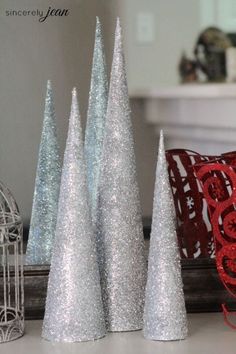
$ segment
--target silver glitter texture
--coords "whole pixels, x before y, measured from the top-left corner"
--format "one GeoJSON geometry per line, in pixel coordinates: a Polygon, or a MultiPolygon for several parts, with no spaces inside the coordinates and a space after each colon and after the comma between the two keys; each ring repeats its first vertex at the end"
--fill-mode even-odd
{"type": "Polygon", "coordinates": [[[98,186],[101,157],[103,143],[105,120],[106,116],[108,93],[108,86],[105,56],[101,26],[98,16],[96,22],[95,43],[94,48],[93,61],[89,99],[87,118],[87,122],[85,134],[85,143],[84,147],[87,170],[88,186],[89,190],[90,202],[93,223],[95,222],[95,218],[97,206],[98,186]]]}
{"type": "Polygon", "coordinates": [[[181,274],[180,258],[179,253],[175,228],[175,218],[173,214],[173,199],[168,176],[163,138],[163,133],[161,132],[160,138],[154,197],[152,226],[150,244],[148,271],[148,277],[146,291],[144,314],[144,336],[148,339],[166,341],[184,339],[187,335],[188,330],[187,325],[186,313],[181,274]]]}
{"type": "Polygon", "coordinates": [[[88,200],[88,195],[85,164],[84,159],[82,135],[76,90],[74,89],[72,95],[72,103],[68,134],[63,165],[58,210],[58,215],[55,240],[53,250],[46,303],[45,317],[44,318],[42,336],[50,341],[71,342],[93,340],[105,336],[105,325],[99,274],[94,236],[88,200]]]}
{"type": "Polygon", "coordinates": [[[43,127],[40,146],[35,185],[29,235],[26,253],[26,264],[49,264],[51,260],[52,245],[54,240],[57,212],[61,173],[61,161],[59,155],[59,150],[56,129],[56,121],[52,93],[52,89],[50,81],[48,81],[47,86],[43,127]]]}
{"type": "Polygon", "coordinates": [[[99,206],[98,213],[98,230],[97,241],[103,298],[107,330],[112,331],[128,331],[142,328],[143,307],[146,272],[144,257],[144,244],[139,193],[137,182],[133,139],[124,59],[120,24],[118,19],[116,29],[114,50],[110,84],[103,150],[98,202],[99,206]]]}

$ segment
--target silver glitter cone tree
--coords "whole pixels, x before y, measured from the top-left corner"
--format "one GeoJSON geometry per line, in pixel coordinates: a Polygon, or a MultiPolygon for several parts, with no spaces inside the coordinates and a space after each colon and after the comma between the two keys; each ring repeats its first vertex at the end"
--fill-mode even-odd
{"type": "Polygon", "coordinates": [[[98,230],[97,241],[102,288],[106,322],[109,331],[128,331],[142,328],[142,322],[145,280],[145,272],[144,249],[139,192],[137,182],[133,138],[124,60],[120,24],[118,19],[115,36],[115,43],[111,75],[107,112],[99,189],[98,230]]]}
{"type": "Polygon", "coordinates": [[[107,108],[108,88],[105,57],[103,41],[100,21],[97,16],[96,23],[95,43],[94,48],[93,61],[89,99],[89,103],[87,117],[87,122],[85,134],[85,143],[84,147],[85,151],[85,157],[87,168],[88,185],[92,218],[94,223],[95,218],[97,203],[98,187],[100,164],[103,142],[104,131],[106,112],[107,108]]]}
{"type": "Polygon", "coordinates": [[[30,226],[28,243],[26,253],[26,264],[49,264],[51,259],[51,251],[54,238],[56,223],[57,211],[61,172],[61,161],[59,155],[59,150],[56,129],[56,122],[54,106],[52,94],[52,90],[50,81],[48,81],[44,116],[43,127],[40,145],[36,176],[33,202],[30,226]]]}
{"type": "Polygon", "coordinates": [[[71,342],[93,340],[105,336],[105,325],[103,309],[99,274],[93,230],[89,207],[86,175],[83,148],[82,136],[76,92],[74,88],[72,96],[72,103],[68,135],[64,157],[58,209],[58,214],[55,241],[53,249],[52,259],[49,279],[45,313],[42,335],[46,340],[54,341],[71,342]]]}
{"type": "Polygon", "coordinates": [[[152,225],[150,244],[148,270],[148,277],[146,289],[144,316],[144,336],[148,339],[166,341],[184,339],[187,335],[188,330],[187,325],[186,313],[181,274],[181,270],[180,259],[175,228],[174,204],[169,180],[166,162],[163,138],[163,133],[161,132],[160,138],[154,197],[152,225]]]}

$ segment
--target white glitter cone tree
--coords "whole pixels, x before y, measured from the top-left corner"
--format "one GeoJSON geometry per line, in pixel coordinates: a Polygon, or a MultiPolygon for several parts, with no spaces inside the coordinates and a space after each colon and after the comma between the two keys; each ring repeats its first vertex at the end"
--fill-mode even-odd
{"type": "Polygon", "coordinates": [[[92,218],[93,222],[95,222],[95,217],[97,205],[98,187],[100,164],[103,143],[105,120],[106,116],[108,93],[108,86],[105,56],[101,26],[98,16],[96,22],[95,43],[94,47],[93,62],[91,80],[87,118],[87,122],[85,134],[85,143],[84,147],[85,151],[85,157],[87,168],[88,185],[92,218]]]}
{"type": "Polygon", "coordinates": [[[99,274],[93,230],[89,207],[85,164],[84,159],[82,136],[76,91],[74,88],[72,96],[72,103],[68,134],[63,165],[58,210],[58,214],[55,240],[50,271],[42,336],[51,341],[71,342],[93,340],[105,336],[105,325],[102,300],[99,274]]]}
{"type": "Polygon", "coordinates": [[[61,171],[61,161],[59,155],[59,150],[56,129],[56,121],[51,84],[48,80],[44,116],[43,127],[40,145],[36,176],[33,202],[30,226],[28,243],[26,253],[26,264],[49,264],[51,260],[51,254],[55,231],[60,183],[61,171]]]}
{"type": "Polygon", "coordinates": [[[127,86],[120,24],[118,19],[117,23],[112,67],[107,112],[99,189],[98,230],[97,241],[104,306],[107,328],[111,331],[128,331],[142,328],[142,321],[144,294],[145,276],[144,246],[139,193],[137,182],[133,139],[127,86]]]}
{"type": "Polygon", "coordinates": [[[167,169],[164,145],[163,134],[161,131],[157,165],[153,209],[152,226],[150,242],[148,269],[148,277],[146,289],[144,316],[144,336],[148,339],[166,341],[184,339],[187,335],[188,330],[187,325],[186,313],[181,274],[181,269],[179,252],[175,227],[175,220],[173,200],[167,169]]]}

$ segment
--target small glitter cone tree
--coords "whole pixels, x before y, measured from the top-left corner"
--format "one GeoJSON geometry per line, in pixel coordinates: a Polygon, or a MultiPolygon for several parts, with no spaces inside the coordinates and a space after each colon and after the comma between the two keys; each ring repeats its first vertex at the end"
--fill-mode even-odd
{"type": "Polygon", "coordinates": [[[116,29],[114,50],[105,130],[99,190],[98,205],[99,205],[97,223],[98,228],[97,241],[103,298],[106,323],[109,331],[128,331],[142,328],[142,321],[146,270],[144,258],[144,247],[139,192],[137,182],[133,139],[127,86],[120,25],[118,19],[116,29]]]}
{"type": "Polygon", "coordinates": [[[87,118],[87,122],[85,134],[85,143],[84,147],[85,151],[85,157],[87,168],[88,186],[89,190],[90,204],[93,222],[95,222],[95,217],[97,205],[98,187],[100,164],[103,143],[105,120],[106,116],[108,93],[108,85],[103,40],[100,21],[97,16],[96,22],[95,43],[94,47],[93,62],[91,80],[87,118]]]}
{"type": "Polygon", "coordinates": [[[34,193],[32,212],[30,225],[29,236],[26,253],[26,264],[49,264],[51,260],[51,254],[55,231],[60,183],[61,171],[61,161],[59,155],[59,150],[56,131],[56,123],[51,84],[48,80],[47,87],[43,127],[41,141],[39,150],[39,154],[34,193]]]}
{"type": "Polygon", "coordinates": [[[52,341],[71,342],[93,340],[105,336],[105,325],[102,300],[99,274],[93,230],[89,207],[86,175],[83,148],[82,136],[76,90],[74,89],[72,95],[72,103],[67,142],[64,157],[58,209],[58,214],[55,239],[53,250],[51,266],[42,335],[46,339],[52,341]]]}
{"type": "Polygon", "coordinates": [[[149,256],[148,271],[148,278],[146,288],[146,292],[144,314],[144,337],[148,339],[166,341],[184,339],[187,335],[187,323],[181,271],[180,259],[175,228],[175,220],[173,199],[168,174],[166,162],[163,138],[163,134],[161,131],[160,138],[154,197],[152,225],[149,256]]]}

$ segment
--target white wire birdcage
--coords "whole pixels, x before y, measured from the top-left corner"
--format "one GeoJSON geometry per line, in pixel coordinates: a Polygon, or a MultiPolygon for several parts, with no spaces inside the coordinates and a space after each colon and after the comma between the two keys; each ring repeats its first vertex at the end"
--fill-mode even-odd
{"type": "Polygon", "coordinates": [[[0,343],[1,343],[13,340],[23,335],[24,331],[24,290],[23,267],[23,227],[22,220],[19,213],[18,207],[10,191],[0,181],[0,343]]]}

